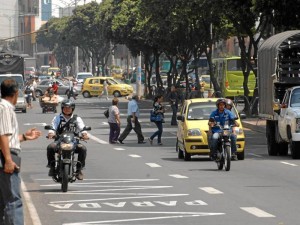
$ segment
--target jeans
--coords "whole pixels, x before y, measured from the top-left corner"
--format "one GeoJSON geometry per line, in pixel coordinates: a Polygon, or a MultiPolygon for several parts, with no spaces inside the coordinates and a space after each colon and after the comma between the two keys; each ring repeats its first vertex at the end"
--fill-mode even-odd
{"type": "MultiPolygon", "coordinates": [[[[78,163],[77,165],[77,169],[81,169],[85,167],[85,161],[87,153],[87,150],[85,146],[80,143],[78,143],[75,150],[75,153],[78,153],[78,160],[81,164],[78,163]]],[[[47,146],[47,152],[48,166],[52,167],[56,164],[54,164],[55,158],[55,154],[57,150],[57,142],[55,141],[47,146]]]]}
{"type": "Polygon", "coordinates": [[[154,132],[150,138],[152,141],[157,135],[158,139],[157,142],[160,143],[161,143],[161,138],[163,130],[163,124],[160,120],[160,122],[155,122],[156,125],[158,129],[155,133],[154,132]]]}
{"type": "Polygon", "coordinates": [[[23,212],[23,206],[20,191],[20,179],[19,174],[15,172],[11,174],[8,174],[3,171],[3,169],[0,169],[0,184],[1,182],[0,189],[0,225],[23,225],[24,223],[23,212]]]}
{"type": "MultiPolygon", "coordinates": [[[[210,145],[209,143],[212,153],[212,155],[216,155],[217,154],[218,146],[218,142],[220,134],[218,133],[214,133],[210,138],[210,145]]],[[[230,138],[231,140],[231,154],[236,154],[237,150],[236,143],[237,138],[235,134],[231,134],[230,138]]]]}
{"type": "Polygon", "coordinates": [[[120,132],[120,125],[119,127],[118,123],[109,123],[110,128],[109,141],[110,143],[117,142],[120,132]]]}

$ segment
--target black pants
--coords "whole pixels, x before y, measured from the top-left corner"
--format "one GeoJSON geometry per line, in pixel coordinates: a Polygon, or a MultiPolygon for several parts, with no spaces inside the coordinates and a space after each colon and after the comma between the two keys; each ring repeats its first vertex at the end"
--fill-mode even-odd
{"type": "MultiPolygon", "coordinates": [[[[77,166],[78,170],[80,167],[83,168],[85,167],[85,161],[87,153],[87,150],[85,146],[80,143],[76,146],[75,153],[78,153],[78,161],[82,164],[78,164],[77,166]]],[[[57,150],[57,142],[53,142],[47,146],[47,152],[48,166],[54,166],[53,163],[55,160],[55,154],[57,150]]]]}
{"type": "Polygon", "coordinates": [[[132,116],[128,116],[127,119],[127,125],[125,129],[122,133],[119,138],[119,140],[123,141],[128,135],[131,131],[133,129],[137,135],[138,141],[139,142],[140,142],[144,141],[144,137],[141,130],[141,126],[139,122],[137,117],[135,117],[135,127],[132,126],[132,124],[131,120],[132,116]]]}

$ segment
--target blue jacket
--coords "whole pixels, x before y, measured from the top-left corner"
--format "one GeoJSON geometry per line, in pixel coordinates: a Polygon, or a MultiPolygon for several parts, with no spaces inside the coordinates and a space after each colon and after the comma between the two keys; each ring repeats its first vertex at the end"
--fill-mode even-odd
{"type": "MultiPolygon", "coordinates": [[[[218,123],[222,126],[224,126],[226,121],[230,121],[228,123],[228,125],[234,125],[234,121],[235,117],[233,113],[230,111],[226,109],[225,108],[223,113],[219,113],[219,112],[218,108],[211,113],[210,118],[212,118],[218,123]]],[[[218,127],[212,127],[212,133],[221,132],[221,129],[218,127]]]]}

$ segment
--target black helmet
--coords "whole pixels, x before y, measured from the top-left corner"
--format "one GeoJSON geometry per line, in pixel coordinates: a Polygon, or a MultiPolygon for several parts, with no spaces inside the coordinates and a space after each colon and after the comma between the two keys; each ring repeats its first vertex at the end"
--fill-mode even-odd
{"type": "Polygon", "coordinates": [[[232,109],[233,106],[233,101],[230,99],[226,99],[226,106],[229,105],[230,105],[232,109]]]}
{"type": "Polygon", "coordinates": [[[217,108],[218,107],[220,103],[224,103],[225,107],[226,105],[226,100],[223,98],[221,98],[217,100],[216,103],[217,108]]]}
{"type": "Polygon", "coordinates": [[[75,109],[75,103],[72,101],[68,99],[67,100],[63,100],[61,104],[61,109],[63,112],[63,108],[66,107],[71,107],[73,112],[75,109]]]}

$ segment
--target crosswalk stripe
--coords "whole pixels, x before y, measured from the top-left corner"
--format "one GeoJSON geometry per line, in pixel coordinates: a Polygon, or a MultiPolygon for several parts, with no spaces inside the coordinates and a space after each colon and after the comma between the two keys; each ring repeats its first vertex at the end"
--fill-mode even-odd
{"type": "Polygon", "coordinates": [[[200,187],[198,188],[210,194],[222,194],[224,193],[212,187],[200,187]]]}
{"type": "Polygon", "coordinates": [[[161,166],[155,163],[147,163],[145,164],[151,167],[156,168],[161,167],[161,166]]]}
{"type": "Polygon", "coordinates": [[[258,217],[262,217],[266,218],[269,217],[275,217],[275,216],[264,211],[258,208],[254,207],[241,207],[241,209],[253,215],[258,217]]]}
{"type": "Polygon", "coordinates": [[[177,174],[170,174],[169,176],[176,178],[183,179],[187,178],[189,177],[177,174]]]}

